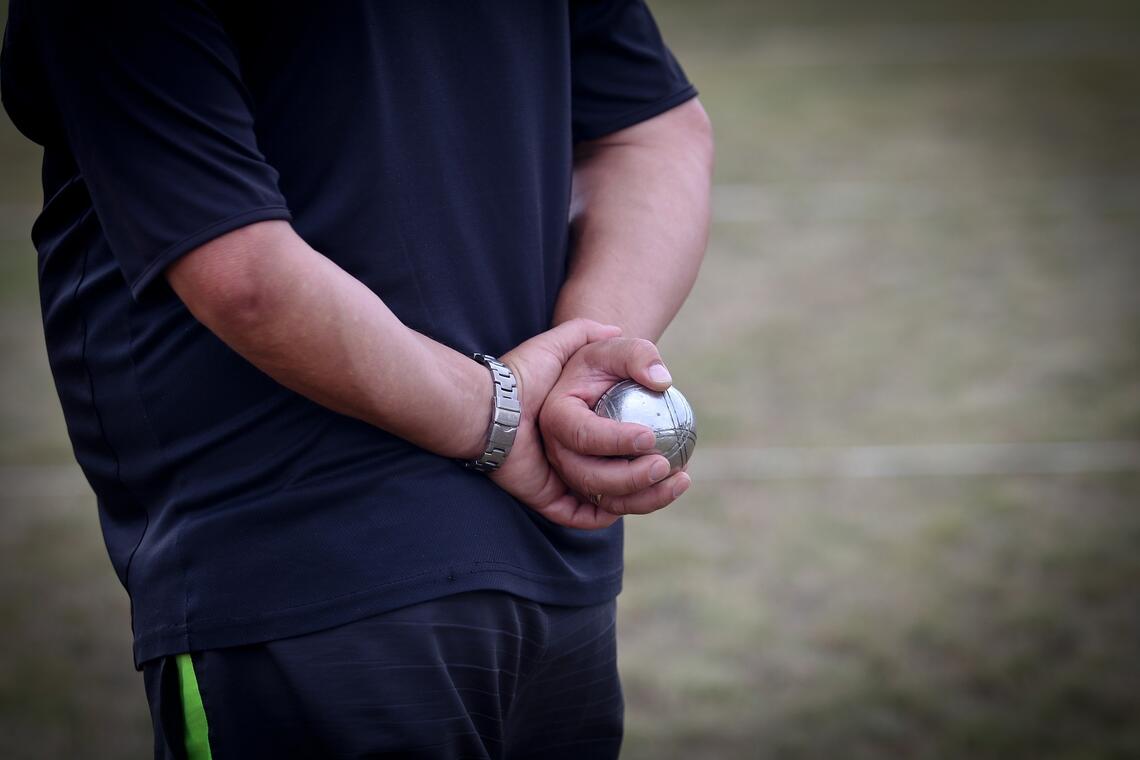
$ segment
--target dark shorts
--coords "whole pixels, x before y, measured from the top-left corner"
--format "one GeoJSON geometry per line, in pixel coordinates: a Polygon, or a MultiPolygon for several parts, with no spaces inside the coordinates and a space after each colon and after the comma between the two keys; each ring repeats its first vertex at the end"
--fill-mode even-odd
{"type": "MultiPolygon", "coordinates": [[[[253,645],[198,652],[182,660],[182,675],[176,657],[159,658],[144,665],[144,677],[155,730],[156,758],[187,758],[187,737],[207,736],[212,760],[391,757],[412,758],[617,758],[622,738],[623,700],[616,665],[615,602],[585,608],[543,605],[499,592],[470,592],[419,604],[320,632],[253,645]]],[[[192,756],[205,756],[204,738],[192,756]]]]}

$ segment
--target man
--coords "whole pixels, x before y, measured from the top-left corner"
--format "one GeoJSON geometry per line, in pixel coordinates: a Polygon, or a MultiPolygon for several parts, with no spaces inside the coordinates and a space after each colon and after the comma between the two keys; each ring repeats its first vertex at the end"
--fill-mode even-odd
{"type": "Polygon", "coordinates": [[[49,356],[78,461],[94,487],[111,562],[131,597],[136,663],[144,672],[159,757],[613,757],[620,746],[622,705],[614,656],[614,599],[621,585],[621,515],[650,513],[676,499],[691,483],[686,473],[671,473],[643,427],[599,419],[589,408],[610,383],[627,376],[661,390],[671,381],[654,345],[694,282],[707,232],[711,139],[707,120],[641,0],[589,2],[345,2],[330,4],[195,0],[12,0],[3,57],[3,100],[17,127],[44,147],[45,207],[34,228],[49,356]]]}

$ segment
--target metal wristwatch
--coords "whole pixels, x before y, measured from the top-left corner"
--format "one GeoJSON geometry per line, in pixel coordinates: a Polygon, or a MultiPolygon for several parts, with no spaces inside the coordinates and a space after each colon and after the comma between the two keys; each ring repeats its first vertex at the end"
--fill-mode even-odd
{"type": "Polygon", "coordinates": [[[494,390],[493,400],[494,408],[486,446],[483,453],[478,459],[465,461],[465,467],[483,472],[493,472],[503,464],[513,445],[521,418],[521,402],[517,381],[509,368],[492,356],[476,353],[473,358],[487,366],[491,373],[494,390]]]}

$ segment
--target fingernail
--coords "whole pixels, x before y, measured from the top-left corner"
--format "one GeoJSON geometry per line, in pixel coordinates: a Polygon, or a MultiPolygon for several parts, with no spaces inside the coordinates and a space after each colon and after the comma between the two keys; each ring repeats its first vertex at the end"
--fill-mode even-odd
{"type": "Polygon", "coordinates": [[[653,449],[656,444],[656,438],[654,433],[649,431],[638,434],[635,440],[635,445],[638,450],[647,451],[653,449]]]}
{"type": "Polygon", "coordinates": [[[672,379],[670,373],[662,363],[655,363],[649,367],[648,372],[649,377],[656,383],[671,383],[672,379]]]}
{"type": "Polygon", "coordinates": [[[688,490],[692,482],[688,476],[678,478],[677,483],[673,486],[672,495],[674,499],[678,498],[688,490]]]}
{"type": "Polygon", "coordinates": [[[659,459],[652,464],[650,470],[650,476],[653,482],[658,482],[664,479],[669,474],[670,466],[667,460],[659,459]]]}

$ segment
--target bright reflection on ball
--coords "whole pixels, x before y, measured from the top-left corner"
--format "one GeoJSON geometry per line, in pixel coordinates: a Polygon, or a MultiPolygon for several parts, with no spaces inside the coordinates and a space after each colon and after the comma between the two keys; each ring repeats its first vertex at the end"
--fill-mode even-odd
{"type": "Polygon", "coordinates": [[[695,418],[692,408],[686,399],[674,386],[661,393],[653,391],[632,380],[623,380],[613,386],[602,395],[595,407],[594,411],[601,416],[623,422],[631,422],[645,425],[655,430],[657,451],[668,459],[674,471],[681,469],[688,463],[696,444],[696,429],[695,418]]]}

